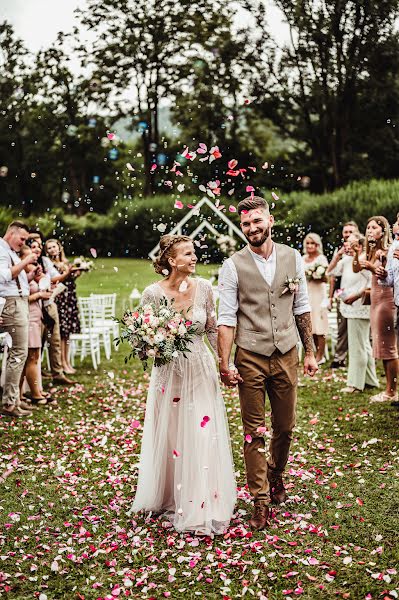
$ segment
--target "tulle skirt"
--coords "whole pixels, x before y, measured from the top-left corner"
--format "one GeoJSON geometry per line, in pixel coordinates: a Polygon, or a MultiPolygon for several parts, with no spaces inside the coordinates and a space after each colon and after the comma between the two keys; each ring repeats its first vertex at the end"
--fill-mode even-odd
{"type": "Polygon", "coordinates": [[[140,459],[138,482],[132,512],[143,510],[163,513],[178,531],[193,531],[200,534],[225,533],[233,513],[236,500],[236,485],[227,418],[214,359],[203,341],[195,345],[186,358],[180,356],[168,365],[153,368],[149,387],[140,459]]]}

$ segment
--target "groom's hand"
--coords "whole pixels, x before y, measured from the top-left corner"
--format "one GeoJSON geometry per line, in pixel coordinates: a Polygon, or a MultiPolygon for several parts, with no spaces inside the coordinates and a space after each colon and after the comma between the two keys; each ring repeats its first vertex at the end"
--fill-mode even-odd
{"type": "Polygon", "coordinates": [[[319,368],[317,362],[313,353],[309,354],[305,354],[304,361],[304,376],[309,375],[311,378],[315,375],[319,368]]]}

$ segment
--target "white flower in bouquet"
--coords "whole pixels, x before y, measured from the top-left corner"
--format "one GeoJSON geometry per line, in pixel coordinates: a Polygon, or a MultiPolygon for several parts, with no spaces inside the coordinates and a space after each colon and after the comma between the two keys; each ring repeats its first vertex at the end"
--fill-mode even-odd
{"type": "Polygon", "coordinates": [[[86,271],[88,272],[94,269],[94,262],[90,260],[86,259],[82,256],[78,257],[76,257],[73,262],[73,267],[77,270],[86,271]]]}
{"type": "Polygon", "coordinates": [[[320,278],[324,276],[326,271],[326,267],[322,265],[318,265],[316,269],[316,273],[320,278]]]}

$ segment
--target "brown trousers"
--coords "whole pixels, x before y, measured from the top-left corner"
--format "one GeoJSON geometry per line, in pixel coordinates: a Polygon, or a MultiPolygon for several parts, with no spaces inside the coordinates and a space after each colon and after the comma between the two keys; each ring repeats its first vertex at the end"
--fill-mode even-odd
{"type": "Polygon", "coordinates": [[[270,499],[269,484],[267,473],[268,469],[278,473],[282,473],[287,463],[295,424],[295,411],[297,395],[298,367],[298,353],[296,346],[285,354],[276,350],[269,358],[240,348],[236,349],[235,364],[244,381],[239,386],[241,413],[244,431],[244,437],[250,434],[252,441],[244,441],[244,457],[246,468],[248,487],[255,501],[268,503],[270,499]],[[269,450],[269,459],[267,462],[264,433],[257,430],[265,426],[265,399],[266,391],[270,401],[272,433],[269,450]]]}

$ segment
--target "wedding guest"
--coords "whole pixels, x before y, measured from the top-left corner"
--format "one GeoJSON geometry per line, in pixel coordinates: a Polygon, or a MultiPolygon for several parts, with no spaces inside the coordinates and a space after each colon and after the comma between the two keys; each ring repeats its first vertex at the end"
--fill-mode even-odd
{"type": "Polygon", "coordinates": [[[344,393],[354,393],[363,391],[365,387],[379,387],[370,340],[370,306],[363,304],[362,299],[371,286],[371,271],[364,270],[354,273],[353,268],[353,258],[356,253],[360,260],[365,260],[364,246],[365,238],[358,232],[354,232],[346,241],[342,247],[335,253],[327,270],[327,275],[340,278],[341,282],[340,287],[342,291],[340,297],[342,317],[347,321],[347,329],[349,364],[346,386],[340,391],[344,393]]]}
{"type": "MultiPolygon", "coordinates": [[[[54,322],[51,326],[45,325],[43,329],[43,336],[48,343],[51,374],[54,384],[68,385],[72,385],[76,383],[65,375],[63,368],[61,350],[61,340],[59,316],[57,305],[55,302],[48,303],[44,302],[49,316],[54,322]]],[[[38,263],[42,266],[44,274],[50,278],[52,284],[57,283],[61,283],[68,277],[69,273],[67,272],[60,274],[50,259],[43,255],[43,241],[40,234],[36,232],[30,232],[27,244],[29,245],[35,241],[41,243],[35,250],[38,256],[38,263]]]]}
{"type": "MultiPolygon", "coordinates": [[[[43,273],[41,267],[37,268],[34,264],[27,264],[24,270],[28,273],[32,273],[34,277],[29,284],[30,293],[28,298],[29,306],[28,354],[21,377],[20,385],[22,397],[22,387],[25,376],[31,393],[30,402],[34,405],[44,405],[48,403],[50,399],[49,395],[44,394],[41,385],[40,367],[42,319],[43,318],[42,305],[43,300],[49,299],[51,295],[51,290],[46,291],[39,288],[39,282],[43,277],[43,273]]],[[[34,248],[26,245],[21,248],[20,255],[22,260],[32,252],[34,248]]]]}
{"type": "MultiPolygon", "coordinates": [[[[340,309],[341,305],[341,301],[338,295],[336,299],[338,333],[337,338],[337,342],[333,359],[330,366],[332,368],[337,368],[344,367],[348,349],[348,344],[347,321],[340,309]]],[[[348,240],[351,235],[359,232],[357,224],[353,221],[348,221],[343,225],[342,236],[343,247],[348,248],[348,240]]],[[[331,309],[332,304],[335,291],[342,287],[340,277],[332,276],[330,278],[329,293],[329,308],[331,309]]],[[[336,248],[333,256],[335,257],[338,251],[338,248],[336,248]]],[[[342,258],[346,252],[339,254],[339,258],[342,258]]]]}
{"type": "Polygon", "coordinates": [[[328,303],[326,270],[328,266],[328,261],[326,257],[323,253],[323,248],[321,239],[319,235],[315,233],[308,233],[305,238],[303,244],[304,253],[303,257],[303,261],[307,279],[307,283],[309,298],[311,309],[312,331],[314,342],[316,349],[316,360],[318,364],[322,364],[326,362],[324,355],[325,349],[326,337],[328,333],[328,311],[327,307],[328,303]]]}
{"type": "Polygon", "coordinates": [[[27,264],[35,263],[37,257],[32,253],[27,254],[23,260],[19,259],[18,253],[28,238],[29,229],[25,224],[19,221],[13,221],[8,227],[4,237],[0,239],[0,271],[3,275],[0,284],[0,296],[6,299],[2,314],[2,329],[10,334],[12,341],[12,346],[8,351],[3,390],[1,414],[15,418],[29,417],[32,413],[29,406],[20,399],[19,383],[28,352],[28,335],[29,313],[28,305],[29,283],[25,268],[27,264]]]}
{"type": "Polygon", "coordinates": [[[395,307],[392,288],[379,285],[377,277],[378,267],[385,266],[389,247],[391,240],[391,234],[389,224],[386,218],[382,216],[373,216],[368,220],[366,232],[366,257],[361,259],[355,250],[353,268],[356,273],[364,269],[372,272],[372,280],[370,296],[371,308],[370,314],[373,351],[374,358],[382,359],[386,378],[386,390],[370,398],[374,402],[397,401],[398,354],[395,327],[395,307]]]}
{"type": "Polygon", "coordinates": [[[60,320],[61,348],[62,362],[64,372],[72,375],[75,371],[70,363],[69,340],[71,334],[80,333],[80,325],[75,279],[80,276],[81,271],[73,268],[66,258],[62,245],[58,240],[54,239],[46,240],[45,247],[46,252],[59,272],[63,274],[67,273],[64,283],[67,289],[56,297],[56,302],[59,314],[60,320]]]}
{"type": "MultiPolygon", "coordinates": [[[[389,249],[386,268],[379,266],[376,270],[376,274],[378,278],[378,282],[380,285],[392,287],[394,295],[394,301],[396,308],[396,322],[397,344],[399,348],[399,214],[398,212],[396,220],[392,227],[392,230],[395,238],[389,249]]],[[[398,400],[391,401],[392,406],[399,406],[398,400]]]]}

